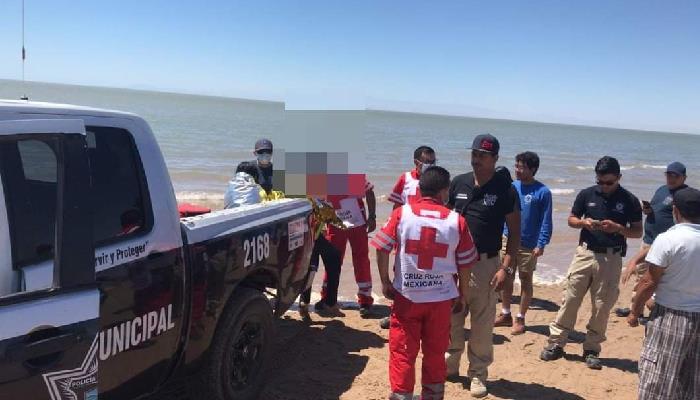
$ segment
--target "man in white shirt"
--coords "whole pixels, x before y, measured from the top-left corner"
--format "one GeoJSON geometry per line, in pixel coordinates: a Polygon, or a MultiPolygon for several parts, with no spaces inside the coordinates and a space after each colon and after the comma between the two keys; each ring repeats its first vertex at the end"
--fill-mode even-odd
{"type": "Polygon", "coordinates": [[[685,188],[675,192],[673,196],[673,215],[678,224],[656,238],[646,258],[649,268],[636,288],[636,293],[627,323],[636,327],[646,301],[655,292],[656,303],[647,326],[647,335],[644,341],[639,363],[639,399],[700,399],[700,190],[685,188]]]}

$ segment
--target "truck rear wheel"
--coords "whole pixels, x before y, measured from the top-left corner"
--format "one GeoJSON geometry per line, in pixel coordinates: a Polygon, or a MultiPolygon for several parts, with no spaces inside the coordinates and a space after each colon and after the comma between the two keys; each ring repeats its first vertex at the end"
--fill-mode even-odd
{"type": "Polygon", "coordinates": [[[216,400],[240,400],[257,399],[263,387],[265,371],[269,362],[272,349],[273,329],[272,310],[266,297],[255,289],[239,288],[232,296],[219,324],[208,355],[208,359],[200,373],[199,385],[195,385],[192,397],[216,400]]]}

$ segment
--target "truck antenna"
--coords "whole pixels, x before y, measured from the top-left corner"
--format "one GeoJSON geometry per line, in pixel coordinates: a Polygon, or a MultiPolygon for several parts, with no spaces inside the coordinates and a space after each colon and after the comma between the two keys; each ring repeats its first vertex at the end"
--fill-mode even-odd
{"type": "Polygon", "coordinates": [[[26,1],[22,0],[22,86],[24,90],[25,94],[21,96],[20,100],[29,100],[29,99],[26,93],[25,70],[26,53],[25,44],[25,2],[26,1]]]}

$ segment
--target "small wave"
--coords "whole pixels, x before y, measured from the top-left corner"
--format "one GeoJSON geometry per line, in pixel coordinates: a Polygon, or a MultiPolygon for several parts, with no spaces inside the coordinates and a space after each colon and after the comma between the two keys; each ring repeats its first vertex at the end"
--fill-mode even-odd
{"type": "Polygon", "coordinates": [[[657,165],[643,164],[642,167],[644,169],[665,169],[666,167],[667,166],[661,165],[657,165]]]}
{"type": "Polygon", "coordinates": [[[562,282],[566,275],[563,273],[557,271],[549,265],[545,263],[540,262],[536,271],[533,278],[534,283],[542,285],[556,285],[562,282]]]}
{"type": "Polygon", "coordinates": [[[567,179],[562,178],[559,178],[555,179],[555,182],[560,183],[566,183],[567,181],[567,179]]]}
{"type": "Polygon", "coordinates": [[[594,170],[594,166],[576,166],[577,169],[582,171],[589,170],[594,170]]]}
{"type": "Polygon", "coordinates": [[[565,188],[554,188],[550,190],[553,195],[570,195],[575,193],[575,189],[565,188]]]}
{"type": "Polygon", "coordinates": [[[620,167],[621,171],[623,171],[632,170],[636,168],[635,166],[622,166],[620,167]]]}
{"type": "Polygon", "coordinates": [[[176,199],[180,201],[181,200],[187,200],[191,201],[194,200],[198,200],[205,201],[203,200],[217,201],[221,201],[224,197],[223,193],[199,192],[177,192],[176,195],[176,199]]]}

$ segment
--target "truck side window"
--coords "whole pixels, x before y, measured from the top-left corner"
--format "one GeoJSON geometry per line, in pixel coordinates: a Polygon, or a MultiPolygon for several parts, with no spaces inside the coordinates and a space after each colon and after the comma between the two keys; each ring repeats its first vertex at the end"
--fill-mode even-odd
{"type": "Polygon", "coordinates": [[[12,241],[13,267],[19,268],[53,258],[54,248],[57,187],[57,143],[54,139],[39,140],[34,138],[0,143],[0,168],[2,168],[2,182],[6,199],[7,214],[12,241]]]}
{"type": "Polygon", "coordinates": [[[136,146],[130,133],[124,129],[109,127],[86,126],[86,131],[93,192],[92,204],[94,205],[93,215],[95,244],[99,246],[112,242],[121,240],[128,236],[141,234],[149,231],[152,224],[150,201],[145,183],[145,179],[136,146]]]}

